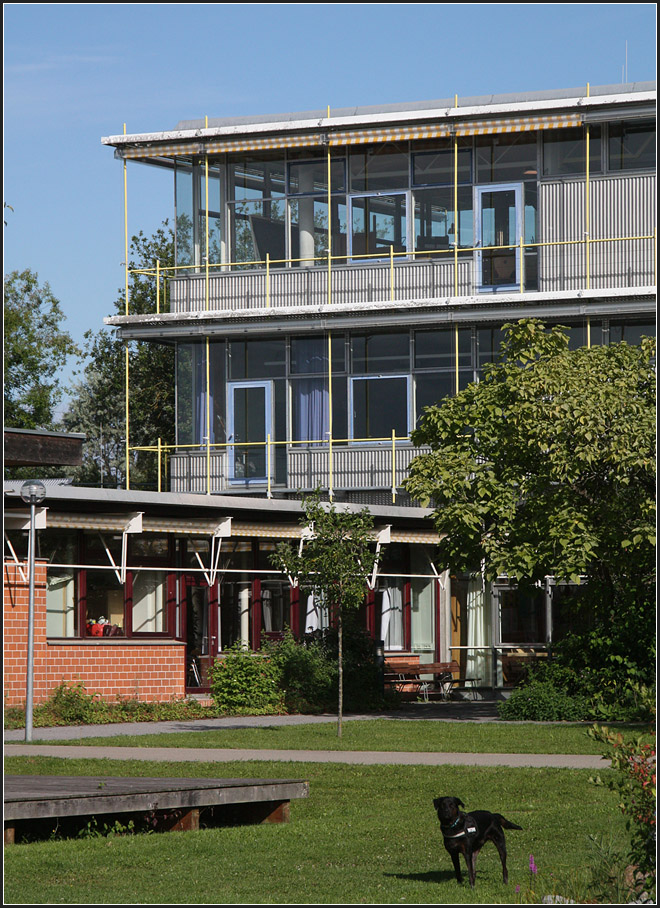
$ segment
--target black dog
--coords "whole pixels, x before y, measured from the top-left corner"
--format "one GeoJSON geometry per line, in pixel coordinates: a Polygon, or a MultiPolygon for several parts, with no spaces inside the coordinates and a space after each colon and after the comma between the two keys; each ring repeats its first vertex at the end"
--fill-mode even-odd
{"type": "Polygon", "coordinates": [[[502,863],[504,884],[508,883],[508,873],[506,865],[506,847],[503,829],[519,829],[523,828],[505,819],[502,815],[480,810],[473,811],[468,814],[462,813],[458,808],[464,806],[463,802],[455,797],[439,797],[433,801],[440,822],[444,840],[444,844],[452,859],[458,882],[463,882],[459,862],[460,853],[464,855],[468,871],[470,885],[474,888],[476,873],[476,856],[487,841],[492,841],[497,849],[502,863]]]}

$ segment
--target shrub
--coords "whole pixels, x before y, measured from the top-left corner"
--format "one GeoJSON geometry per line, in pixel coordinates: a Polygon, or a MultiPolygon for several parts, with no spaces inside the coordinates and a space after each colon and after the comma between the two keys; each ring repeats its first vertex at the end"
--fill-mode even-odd
{"type": "Polygon", "coordinates": [[[498,705],[498,711],[500,718],[508,720],[549,721],[580,721],[588,716],[588,702],[584,697],[568,693],[549,681],[531,680],[530,682],[514,690],[510,697],[498,705]]]}
{"type": "Polygon", "coordinates": [[[588,731],[592,738],[608,746],[605,755],[610,758],[612,768],[615,772],[614,778],[604,783],[599,776],[592,779],[596,784],[605,784],[618,795],[620,808],[626,818],[626,825],[631,837],[630,860],[633,866],[641,872],[641,883],[646,890],[655,889],[656,814],[656,744],[646,744],[639,735],[631,741],[625,742],[621,733],[610,731],[607,727],[595,725],[588,731]]]}
{"type": "Polygon", "coordinates": [[[309,636],[302,644],[297,642],[289,630],[283,640],[268,645],[267,652],[279,671],[281,688],[287,710],[291,712],[318,712],[329,708],[336,702],[338,678],[337,664],[331,660],[321,638],[309,636]]]}
{"type": "Polygon", "coordinates": [[[63,681],[54,689],[45,707],[53,714],[54,724],[72,725],[77,724],[93,724],[98,721],[99,712],[103,709],[103,704],[98,695],[88,694],[82,682],[70,683],[63,681]]]}
{"type": "Polygon", "coordinates": [[[211,669],[211,694],[219,712],[227,714],[248,713],[257,714],[282,712],[284,708],[284,700],[281,687],[281,669],[277,663],[266,655],[253,654],[238,644],[227,650],[223,659],[215,661],[211,669]]]}
{"type": "MultiPolygon", "coordinates": [[[[207,717],[216,712],[193,700],[175,699],[165,702],[150,701],[146,702],[118,695],[115,702],[107,702],[100,695],[88,693],[83,682],[62,682],[55,688],[46,702],[33,706],[33,727],[47,727],[73,725],[89,725],[137,721],[190,719],[207,717]]],[[[4,713],[5,729],[23,728],[25,721],[25,707],[6,707],[4,713]]]]}

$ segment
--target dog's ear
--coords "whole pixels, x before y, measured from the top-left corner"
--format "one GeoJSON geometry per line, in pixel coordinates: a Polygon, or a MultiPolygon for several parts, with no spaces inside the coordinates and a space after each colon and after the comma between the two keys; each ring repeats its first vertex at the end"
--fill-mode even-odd
{"type": "Polygon", "coordinates": [[[463,807],[465,806],[461,799],[456,798],[455,800],[458,807],[459,806],[463,807]]]}

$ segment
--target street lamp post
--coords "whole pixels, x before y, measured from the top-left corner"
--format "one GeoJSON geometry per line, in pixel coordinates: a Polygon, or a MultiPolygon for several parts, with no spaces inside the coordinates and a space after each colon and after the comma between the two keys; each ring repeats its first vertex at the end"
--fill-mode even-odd
{"type": "Polygon", "coordinates": [[[21,497],[25,503],[30,504],[30,520],[28,561],[29,583],[28,636],[26,687],[26,704],[25,741],[29,743],[32,739],[33,721],[34,659],[34,596],[35,574],[35,544],[36,540],[35,525],[35,518],[36,506],[44,500],[46,493],[45,485],[36,479],[24,483],[21,489],[21,497]]]}

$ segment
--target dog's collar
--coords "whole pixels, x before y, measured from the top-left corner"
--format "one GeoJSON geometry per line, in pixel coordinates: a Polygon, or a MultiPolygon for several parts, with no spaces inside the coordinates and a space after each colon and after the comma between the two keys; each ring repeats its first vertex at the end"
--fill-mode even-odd
{"type": "Polygon", "coordinates": [[[476,826],[472,823],[466,825],[467,818],[459,815],[453,823],[446,827],[441,822],[441,828],[444,839],[451,839],[471,835],[475,835],[477,831],[476,826]],[[452,834],[451,830],[455,828],[460,822],[464,822],[464,828],[452,834]]]}

